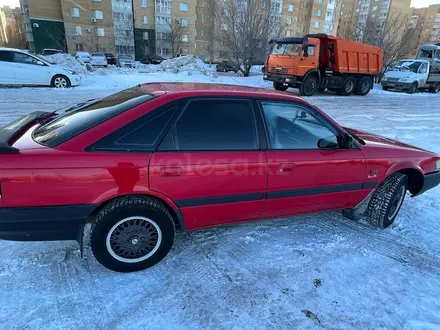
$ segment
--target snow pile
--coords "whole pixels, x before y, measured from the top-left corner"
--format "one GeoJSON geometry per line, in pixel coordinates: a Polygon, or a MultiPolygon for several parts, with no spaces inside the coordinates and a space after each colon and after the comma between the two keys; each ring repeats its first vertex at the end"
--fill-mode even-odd
{"type": "Polygon", "coordinates": [[[63,54],[59,53],[61,54],[46,55],[46,56],[41,55],[42,58],[46,60],[50,63],[58,65],[72,70],[81,75],[87,75],[88,72],[86,66],[82,64],[76,59],[72,56],[68,54],[63,54]]]}
{"type": "Polygon", "coordinates": [[[190,55],[191,56],[183,56],[163,61],[160,65],[163,71],[175,73],[181,73],[185,72],[189,75],[196,74],[211,75],[211,66],[205,63],[198,58],[190,55]]]}

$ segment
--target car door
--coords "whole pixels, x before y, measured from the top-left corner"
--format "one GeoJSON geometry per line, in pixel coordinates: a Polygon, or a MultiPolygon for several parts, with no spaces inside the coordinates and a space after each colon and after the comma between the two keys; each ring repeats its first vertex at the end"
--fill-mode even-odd
{"type": "Polygon", "coordinates": [[[149,171],[150,189],[161,192],[176,202],[184,217],[186,229],[194,229],[224,223],[243,221],[258,218],[263,210],[267,176],[267,165],[264,153],[260,148],[256,126],[254,109],[250,100],[236,99],[191,99],[150,161],[149,171]]]}
{"type": "Polygon", "coordinates": [[[20,52],[12,52],[13,58],[13,66],[15,71],[15,75],[17,84],[34,85],[50,85],[51,79],[52,78],[51,73],[50,66],[45,64],[37,58],[20,52]]]}
{"type": "Polygon", "coordinates": [[[12,54],[10,51],[0,50],[0,84],[6,84],[6,85],[15,83],[15,73],[14,68],[12,64],[13,60],[12,58],[12,54]]]}
{"type": "Polygon", "coordinates": [[[338,130],[333,126],[315,110],[302,103],[290,102],[263,101],[259,103],[264,116],[268,134],[269,148],[266,152],[268,164],[268,177],[267,200],[262,217],[272,217],[327,210],[349,208],[356,205],[367,196],[372,187],[373,183],[364,184],[365,170],[365,160],[361,151],[355,147],[348,149],[342,149],[337,146],[337,138],[338,130]]]}
{"type": "Polygon", "coordinates": [[[427,85],[428,75],[429,75],[428,70],[428,63],[422,63],[419,68],[418,71],[417,75],[418,79],[419,87],[423,88],[424,87],[427,85]]]}

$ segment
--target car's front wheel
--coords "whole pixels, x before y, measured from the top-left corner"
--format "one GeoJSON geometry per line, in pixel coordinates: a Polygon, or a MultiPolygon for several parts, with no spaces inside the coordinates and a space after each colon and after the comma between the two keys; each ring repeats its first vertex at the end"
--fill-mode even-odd
{"type": "Polygon", "coordinates": [[[57,75],[53,77],[51,82],[51,86],[57,88],[67,88],[71,86],[71,82],[70,81],[66,76],[62,75],[57,75]]]}
{"type": "Polygon", "coordinates": [[[401,173],[393,173],[384,180],[374,192],[371,198],[366,211],[367,220],[374,226],[382,228],[386,228],[393,223],[403,203],[408,187],[408,180],[407,176],[401,173]]]}
{"type": "Polygon", "coordinates": [[[414,84],[413,82],[407,91],[408,94],[412,94],[416,92],[418,88],[418,86],[417,82],[414,82],[414,84]]]}
{"type": "Polygon", "coordinates": [[[167,255],[173,244],[175,232],[174,224],[172,216],[166,207],[159,201],[151,197],[131,196],[113,200],[98,213],[91,229],[91,248],[96,259],[104,266],[112,270],[122,272],[130,272],[143,270],[152,266],[159,262],[167,255]]]}

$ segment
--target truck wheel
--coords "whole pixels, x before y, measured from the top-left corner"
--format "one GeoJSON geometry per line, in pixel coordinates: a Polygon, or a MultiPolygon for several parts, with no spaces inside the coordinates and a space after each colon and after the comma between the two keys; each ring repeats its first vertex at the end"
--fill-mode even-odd
{"type": "Polygon", "coordinates": [[[308,76],[303,82],[300,86],[299,91],[301,96],[312,96],[318,89],[318,81],[316,77],[314,76],[308,76]]]}
{"type": "Polygon", "coordinates": [[[374,192],[368,205],[366,212],[368,222],[374,226],[382,228],[386,228],[393,223],[403,203],[406,194],[408,183],[408,179],[406,175],[399,173],[393,173],[384,180],[374,192]]]}
{"type": "Polygon", "coordinates": [[[439,92],[440,90],[440,82],[438,83],[433,87],[432,86],[429,90],[430,92],[435,94],[439,92]]]}
{"type": "Polygon", "coordinates": [[[102,209],[97,215],[91,229],[91,247],[94,255],[100,264],[112,270],[122,272],[130,272],[142,270],[151,267],[160,261],[167,255],[173,244],[175,232],[174,223],[171,215],[167,208],[159,201],[150,197],[130,196],[113,200],[102,209]]]}
{"type": "Polygon", "coordinates": [[[355,93],[357,95],[365,96],[366,95],[369,93],[373,85],[373,83],[372,79],[368,77],[364,77],[357,82],[355,93]]]}
{"type": "Polygon", "coordinates": [[[348,96],[352,95],[355,90],[356,86],[356,79],[353,77],[347,77],[343,82],[339,92],[338,95],[341,95],[348,96]]]}
{"type": "Polygon", "coordinates": [[[416,92],[418,87],[418,86],[417,82],[414,82],[409,88],[407,91],[408,94],[412,94],[416,92]]]}
{"type": "Polygon", "coordinates": [[[273,82],[274,89],[280,91],[286,91],[288,88],[288,86],[286,86],[281,83],[273,82]]]}

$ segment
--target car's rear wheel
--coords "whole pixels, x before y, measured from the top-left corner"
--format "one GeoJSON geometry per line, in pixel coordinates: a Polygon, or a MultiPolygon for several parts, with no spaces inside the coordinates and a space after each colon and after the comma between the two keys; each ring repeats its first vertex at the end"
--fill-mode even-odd
{"type": "Polygon", "coordinates": [[[355,93],[357,95],[365,96],[366,95],[370,92],[371,88],[373,85],[373,81],[372,79],[368,77],[364,77],[358,81],[356,86],[355,93]]]}
{"type": "Polygon", "coordinates": [[[438,83],[433,87],[432,86],[429,90],[430,92],[435,94],[439,92],[440,90],[440,82],[438,83]]]}
{"type": "Polygon", "coordinates": [[[341,95],[348,96],[352,95],[355,90],[356,86],[356,79],[353,77],[347,77],[343,82],[339,92],[338,91],[338,95],[341,95]]]}
{"type": "Polygon", "coordinates": [[[286,86],[281,83],[274,82],[273,85],[275,90],[282,91],[286,91],[288,88],[288,86],[286,86]]]}
{"type": "Polygon", "coordinates": [[[104,266],[112,270],[122,272],[132,272],[146,269],[158,263],[167,255],[173,244],[175,232],[172,216],[166,207],[159,201],[151,197],[130,196],[113,200],[98,213],[91,229],[91,248],[96,259],[104,266]]]}
{"type": "Polygon", "coordinates": [[[412,94],[416,92],[418,87],[418,85],[415,81],[414,84],[413,82],[407,91],[408,94],[412,94]]]}
{"type": "Polygon", "coordinates": [[[386,228],[393,223],[403,203],[407,191],[408,183],[408,179],[406,175],[399,173],[394,173],[386,178],[374,192],[368,205],[366,212],[367,220],[374,226],[382,228],[386,228]]]}
{"type": "Polygon", "coordinates": [[[71,86],[71,82],[70,81],[66,76],[62,75],[57,75],[53,77],[51,82],[51,86],[57,88],[67,88],[71,86]]]}

